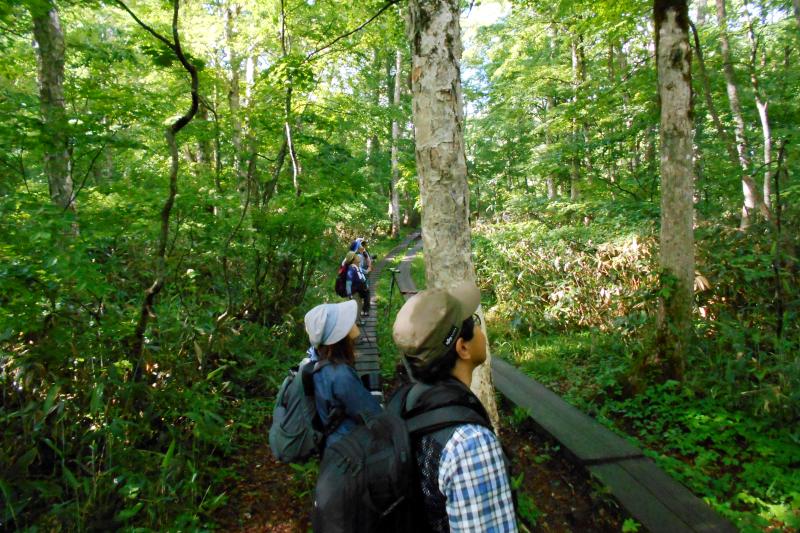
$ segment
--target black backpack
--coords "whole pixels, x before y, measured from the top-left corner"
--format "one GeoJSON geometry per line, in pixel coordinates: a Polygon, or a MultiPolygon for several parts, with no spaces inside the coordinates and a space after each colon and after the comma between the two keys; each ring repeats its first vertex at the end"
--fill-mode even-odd
{"type": "Polygon", "coordinates": [[[347,297],[346,286],[346,280],[348,265],[343,265],[338,270],[335,282],[335,293],[341,297],[347,297]]]}
{"type": "Polygon", "coordinates": [[[377,415],[365,417],[364,423],[325,450],[315,491],[313,526],[315,533],[417,532],[425,529],[423,511],[416,460],[412,443],[423,435],[461,424],[477,424],[492,429],[483,407],[477,399],[451,386],[435,386],[423,393],[418,404],[426,408],[405,411],[406,400],[413,385],[406,385],[393,396],[385,411],[377,415]]]}

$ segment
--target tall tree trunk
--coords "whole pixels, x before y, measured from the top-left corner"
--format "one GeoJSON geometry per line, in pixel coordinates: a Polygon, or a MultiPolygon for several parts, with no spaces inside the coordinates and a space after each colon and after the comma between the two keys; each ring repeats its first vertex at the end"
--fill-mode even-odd
{"type": "MultiPolygon", "coordinates": [[[[546,152],[549,156],[552,143],[549,120],[549,116],[551,111],[554,106],[554,99],[552,95],[547,95],[545,103],[545,138],[546,152]]],[[[552,171],[547,173],[546,180],[547,196],[548,200],[552,201],[558,198],[558,193],[554,174],[552,171]]]]}
{"type": "MultiPolygon", "coordinates": [[[[584,116],[580,121],[580,134],[581,146],[580,151],[581,165],[585,170],[585,174],[587,182],[591,182],[593,167],[593,162],[589,148],[590,142],[590,130],[589,125],[584,116]]],[[[584,36],[579,33],[577,47],[579,91],[578,98],[581,98],[582,88],[586,85],[587,77],[584,36]]]]}
{"type": "MultiPolygon", "coordinates": [[[[459,19],[460,13],[458,0],[444,0],[436,2],[409,0],[409,36],[412,46],[412,76],[413,115],[415,127],[416,158],[420,181],[420,194],[422,206],[422,232],[425,255],[427,287],[452,287],[465,280],[475,280],[475,272],[471,257],[471,239],[469,221],[469,194],[463,132],[463,105],[460,72],[460,61],[462,50],[459,19]]],[[[490,358],[487,345],[487,360],[473,375],[472,388],[488,410],[494,424],[499,423],[491,376],[490,358]]]]}
{"type": "Polygon", "coordinates": [[[741,229],[745,229],[750,225],[752,212],[757,209],[763,214],[766,219],[770,218],[769,210],[764,203],[762,194],[750,173],[750,162],[747,149],[745,135],[745,128],[730,51],[730,46],[727,31],[727,20],[725,6],[725,0],[716,0],[716,11],[720,34],[720,42],[723,60],[723,70],[726,81],[726,85],[731,111],[735,126],[734,130],[737,152],[742,174],[742,186],[744,199],[742,208],[741,229]]]}
{"type": "Polygon", "coordinates": [[[701,26],[705,24],[706,19],[707,7],[707,0],[695,0],[694,5],[695,3],[696,12],[695,19],[697,24],[701,26]]]}
{"type": "Polygon", "coordinates": [[[232,160],[237,182],[237,189],[243,203],[245,201],[247,189],[246,178],[246,170],[243,165],[242,136],[243,129],[241,115],[241,98],[240,75],[242,60],[236,49],[234,25],[235,18],[239,16],[240,10],[239,5],[234,4],[227,7],[225,33],[229,53],[231,69],[229,84],[228,100],[231,117],[231,141],[234,153],[232,160]]]}
{"type": "Polygon", "coordinates": [[[720,139],[723,140],[732,163],[738,165],[738,156],[735,144],[731,139],[729,134],[722,124],[714,102],[709,79],[705,65],[704,56],[700,42],[698,32],[696,27],[690,20],[689,24],[692,31],[694,43],[694,49],[697,56],[706,104],[714,126],[720,139]]]}
{"type": "MultiPolygon", "coordinates": [[[[551,94],[547,94],[545,102],[545,114],[544,118],[545,126],[545,138],[546,152],[549,157],[552,141],[552,135],[550,122],[550,114],[555,106],[555,97],[551,94]]],[[[551,24],[548,30],[548,56],[551,61],[555,61],[556,51],[557,28],[555,24],[551,24]]],[[[554,200],[559,197],[554,173],[549,171],[546,177],[547,196],[548,200],[554,200]]]]}
{"type": "MultiPolygon", "coordinates": [[[[291,160],[293,176],[293,185],[296,196],[300,197],[301,191],[299,180],[300,168],[292,136],[292,130],[291,126],[292,116],[292,103],[293,85],[292,76],[288,75],[286,83],[287,87],[285,99],[284,116],[284,135],[288,150],[288,154],[291,160]]],[[[283,59],[287,57],[289,48],[287,32],[285,4],[285,0],[281,0],[280,15],[280,39],[283,59]]]]}
{"type": "Polygon", "coordinates": [[[206,130],[209,120],[209,111],[202,99],[199,105],[198,117],[203,123],[203,131],[200,132],[201,138],[199,139],[197,149],[199,162],[209,169],[213,158],[212,153],[211,143],[206,130]]]}
{"type": "Polygon", "coordinates": [[[65,42],[58,12],[55,5],[46,0],[29,3],[33,24],[33,32],[37,45],[38,77],[42,123],[42,142],[44,146],[44,157],[43,168],[48,180],[50,195],[53,202],[61,208],[75,210],[68,144],[67,124],[63,89],[65,56],[65,42]]]}
{"type": "Polygon", "coordinates": [[[399,235],[400,219],[399,208],[399,195],[397,189],[397,185],[399,178],[399,166],[398,162],[400,129],[398,116],[400,112],[401,95],[402,85],[402,50],[396,50],[395,65],[394,94],[393,97],[394,111],[395,115],[392,121],[391,171],[390,196],[391,236],[394,238],[399,235]]]}
{"type": "MultiPolygon", "coordinates": [[[[762,128],[763,140],[763,154],[764,170],[763,193],[763,200],[766,207],[771,210],[771,184],[772,146],[771,131],[768,114],[768,108],[769,102],[766,94],[760,85],[757,72],[758,42],[755,32],[755,23],[752,19],[749,24],[748,30],[751,46],[750,77],[752,86],[754,91],[754,97],[762,128]]],[[[766,50],[762,57],[762,67],[766,65],[766,50]]]]}
{"type": "Polygon", "coordinates": [[[114,159],[112,150],[110,146],[107,145],[102,148],[102,154],[99,155],[92,169],[92,173],[95,183],[98,184],[107,183],[113,175],[114,171],[114,159]]]}
{"type": "MultiPolygon", "coordinates": [[[[616,82],[616,72],[615,65],[616,61],[615,42],[611,39],[608,43],[608,51],[607,66],[609,87],[614,87],[616,82]]],[[[617,157],[610,157],[608,165],[608,178],[610,183],[616,183],[617,179],[617,157]]],[[[611,190],[612,198],[616,199],[616,193],[613,189],[611,190]]]]}
{"type": "MultiPolygon", "coordinates": [[[[625,158],[619,163],[626,164],[622,161],[627,161],[627,168],[633,177],[638,170],[639,161],[641,157],[639,154],[640,140],[637,134],[631,139],[630,152],[630,157],[625,158]]],[[[633,123],[633,118],[630,109],[630,92],[624,85],[621,89],[622,105],[622,110],[625,122],[624,122],[626,131],[632,131],[633,123]]],[[[624,49],[625,40],[618,48],[619,69],[621,78],[624,79],[629,75],[629,67],[626,53],[624,49]]]]}
{"type": "MultiPolygon", "coordinates": [[[[114,160],[112,147],[110,145],[111,138],[108,138],[100,149],[101,153],[97,154],[94,164],[91,167],[94,181],[97,185],[108,182],[112,178],[114,171],[114,160]]],[[[108,121],[107,117],[104,117],[100,120],[104,127],[107,127],[108,121]]]]}
{"type": "MultiPolygon", "coordinates": [[[[578,138],[579,130],[577,117],[572,117],[572,136],[573,152],[570,162],[570,201],[576,201],[580,199],[580,189],[579,185],[580,173],[580,158],[578,144],[578,138]]],[[[580,82],[578,46],[575,38],[573,38],[571,43],[572,65],[573,89],[573,113],[577,113],[579,89],[580,82]]]]}
{"type": "Polygon", "coordinates": [[[692,321],[694,265],[693,209],[691,48],[688,37],[688,0],[655,0],[654,7],[658,85],[660,109],[661,165],[661,195],[660,263],[663,270],[670,277],[663,293],[668,294],[661,300],[658,324],[661,355],[660,367],[666,377],[680,380],[683,376],[688,345],[691,339],[692,321]]]}
{"type": "MultiPolygon", "coordinates": [[[[216,83],[214,85],[214,105],[213,109],[214,121],[214,173],[215,187],[218,193],[222,193],[223,189],[221,183],[222,159],[221,134],[220,120],[217,111],[219,108],[219,89],[216,83]]],[[[215,214],[218,214],[216,206],[215,208],[215,214]]]]}

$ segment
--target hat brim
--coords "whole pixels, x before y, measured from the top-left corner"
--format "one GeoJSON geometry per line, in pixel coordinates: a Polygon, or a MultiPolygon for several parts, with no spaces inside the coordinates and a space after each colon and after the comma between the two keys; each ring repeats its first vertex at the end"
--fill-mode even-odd
{"type": "Polygon", "coordinates": [[[480,292],[476,285],[472,282],[468,281],[447,290],[450,295],[459,301],[462,313],[459,319],[462,322],[475,313],[480,305],[480,292]]]}
{"type": "Polygon", "coordinates": [[[357,303],[354,299],[348,301],[335,304],[331,304],[335,309],[335,316],[336,322],[330,334],[323,342],[326,345],[331,345],[336,343],[343,339],[350,331],[355,323],[357,318],[357,303]]]}

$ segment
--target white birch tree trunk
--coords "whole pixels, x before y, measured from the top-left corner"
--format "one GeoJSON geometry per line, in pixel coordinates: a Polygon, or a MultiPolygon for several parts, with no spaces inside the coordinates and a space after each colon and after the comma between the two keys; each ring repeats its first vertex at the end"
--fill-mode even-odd
{"type": "MultiPolygon", "coordinates": [[[[399,164],[398,164],[400,129],[398,117],[394,116],[392,123],[391,169],[390,195],[391,236],[394,238],[399,235],[400,222],[399,205],[399,195],[397,189],[397,185],[399,178],[399,164]]],[[[396,52],[395,63],[395,73],[393,102],[395,113],[399,114],[401,97],[402,83],[402,51],[398,49],[396,52]]]]}
{"type": "Polygon", "coordinates": [[[241,115],[241,102],[240,73],[242,60],[236,49],[234,22],[240,11],[239,6],[234,4],[226,8],[226,19],[225,34],[229,53],[231,70],[229,84],[228,100],[231,117],[231,141],[234,152],[232,160],[234,172],[237,178],[237,189],[244,203],[247,191],[246,174],[242,159],[242,135],[243,129],[241,115]]]}
{"type": "Polygon", "coordinates": [[[44,148],[43,170],[48,180],[50,196],[55,204],[65,209],[75,210],[68,144],[67,125],[63,87],[65,58],[65,42],[58,12],[55,6],[48,1],[32,3],[30,8],[33,24],[33,31],[37,46],[38,76],[41,115],[43,124],[42,137],[44,148]]]}
{"type": "MultiPolygon", "coordinates": [[[[570,201],[578,201],[580,197],[579,181],[580,177],[579,158],[577,146],[578,138],[578,125],[577,118],[572,117],[572,140],[574,153],[571,158],[570,165],[570,201]]],[[[571,44],[573,87],[573,96],[572,100],[575,109],[577,109],[579,78],[579,62],[577,44],[573,37],[571,44]]]]}
{"type": "Polygon", "coordinates": [[[661,300],[658,322],[662,369],[668,377],[681,380],[683,374],[688,344],[691,340],[694,272],[692,130],[691,49],[688,36],[688,11],[687,0],[656,0],[654,5],[659,102],[660,100],[661,192],[660,261],[662,269],[673,277],[667,296],[661,300]]]}
{"type": "MultiPolygon", "coordinates": [[[[548,155],[550,152],[550,147],[552,143],[551,135],[550,114],[555,106],[555,97],[550,93],[546,98],[545,105],[545,141],[548,155]]],[[[556,54],[555,45],[557,37],[557,32],[556,25],[552,24],[548,29],[548,56],[551,61],[555,61],[556,54]]],[[[547,196],[548,200],[555,200],[558,196],[557,186],[553,172],[548,172],[546,179],[547,196]]]]}
{"type": "MultiPolygon", "coordinates": [[[[752,19],[749,25],[748,32],[751,45],[751,57],[750,74],[751,84],[754,91],[754,97],[762,129],[763,141],[763,159],[764,167],[763,200],[766,207],[771,210],[771,184],[772,142],[768,111],[769,102],[765,91],[761,88],[757,73],[758,41],[755,32],[755,23],[752,19]]],[[[766,58],[766,51],[762,57],[762,66],[765,66],[766,58]]]]}
{"type": "Polygon", "coordinates": [[[757,208],[766,219],[770,218],[769,211],[764,203],[762,195],[750,173],[750,165],[745,136],[745,126],[733,66],[730,55],[730,46],[727,31],[727,20],[725,6],[725,0],[716,0],[716,11],[720,34],[720,42],[723,61],[723,71],[725,76],[727,92],[731,111],[735,126],[734,133],[737,151],[742,174],[743,205],[740,228],[744,230],[750,225],[752,212],[757,208]]]}
{"type": "Polygon", "coordinates": [[[697,26],[703,26],[706,20],[707,0],[694,0],[695,14],[695,19],[697,26]]]}
{"type": "MultiPolygon", "coordinates": [[[[411,85],[413,100],[413,117],[415,126],[416,156],[422,207],[422,228],[427,288],[452,287],[466,280],[475,280],[475,272],[471,257],[471,239],[469,223],[469,194],[463,132],[463,105],[460,74],[461,42],[458,0],[410,0],[408,30],[412,48],[412,66],[411,85]]],[[[494,425],[499,423],[491,375],[491,359],[487,347],[487,361],[473,373],[472,388],[487,409],[494,425]]]]}
{"type": "MultiPolygon", "coordinates": [[[[551,141],[551,137],[549,121],[549,115],[554,105],[554,99],[552,96],[548,95],[546,99],[545,110],[545,143],[548,155],[550,153],[551,141]]],[[[547,199],[552,201],[558,198],[558,193],[555,178],[552,172],[548,172],[546,177],[547,199]]]]}

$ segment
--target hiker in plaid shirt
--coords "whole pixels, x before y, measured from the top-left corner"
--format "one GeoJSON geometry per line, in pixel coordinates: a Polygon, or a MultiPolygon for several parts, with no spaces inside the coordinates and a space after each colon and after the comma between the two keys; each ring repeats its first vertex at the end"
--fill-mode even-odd
{"type": "Polygon", "coordinates": [[[476,312],[481,296],[473,283],[466,283],[450,290],[434,289],[422,291],[407,301],[398,314],[393,329],[393,338],[403,354],[417,383],[408,394],[404,411],[425,410],[424,402],[440,397],[458,397],[457,403],[471,407],[486,419],[486,425],[466,424],[448,427],[425,435],[414,443],[425,521],[430,532],[517,532],[517,527],[506,459],[497,437],[490,428],[488,415],[480,402],[470,390],[473,370],[486,360],[486,340],[476,312]]]}

